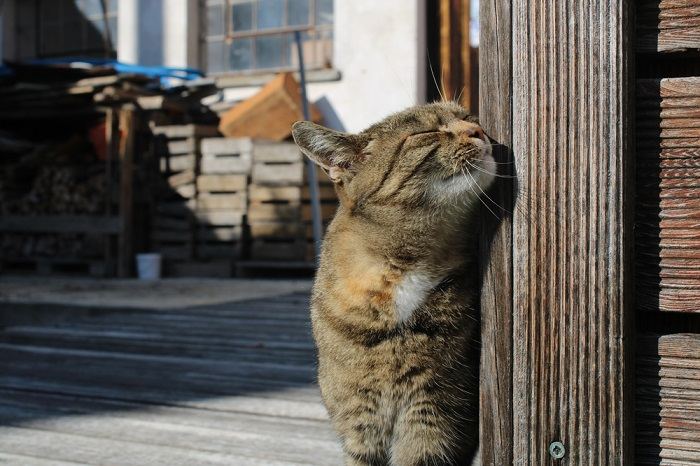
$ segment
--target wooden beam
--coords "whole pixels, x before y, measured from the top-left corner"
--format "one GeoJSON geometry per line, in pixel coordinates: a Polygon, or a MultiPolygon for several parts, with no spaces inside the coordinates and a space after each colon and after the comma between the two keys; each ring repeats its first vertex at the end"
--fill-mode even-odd
{"type": "Polygon", "coordinates": [[[633,89],[630,66],[633,57],[630,40],[631,0],[556,1],[514,0],[512,13],[513,47],[513,149],[519,189],[513,224],[513,265],[514,271],[513,318],[513,393],[514,436],[513,457],[527,464],[555,464],[547,449],[553,440],[564,444],[568,464],[633,464],[633,426],[631,344],[631,247],[633,243],[633,181],[631,137],[634,122],[633,89]]]}
{"type": "Polygon", "coordinates": [[[121,107],[119,118],[119,124],[121,136],[119,150],[120,196],[119,211],[120,225],[121,229],[118,240],[118,277],[128,277],[132,275],[133,255],[133,175],[136,124],[137,112],[135,106],[130,103],[121,107]]]}
{"type": "Polygon", "coordinates": [[[471,99],[471,88],[472,84],[471,79],[471,48],[469,31],[470,27],[470,0],[440,0],[439,14],[440,18],[440,59],[441,67],[439,79],[444,98],[450,100],[458,100],[466,109],[472,109],[474,103],[471,99]]]}
{"type": "MultiPolygon", "coordinates": [[[[512,211],[513,198],[510,178],[499,178],[496,186],[488,194],[502,209],[492,205],[482,209],[481,216],[484,220],[480,240],[479,256],[481,283],[481,330],[482,344],[480,374],[480,440],[482,465],[513,465],[512,358],[512,220],[508,212],[512,211]]],[[[511,60],[511,0],[482,0],[480,4],[480,60],[479,99],[480,123],[494,143],[494,156],[502,165],[501,175],[512,176],[510,148],[512,143],[511,86],[512,79],[511,60]]]]}
{"type": "MultiPolygon", "coordinates": [[[[634,120],[630,63],[632,56],[629,38],[631,0],[556,1],[528,0],[487,0],[481,4],[481,121],[487,133],[506,147],[496,152],[502,161],[508,147],[512,149],[515,180],[512,189],[516,200],[512,217],[488,220],[482,240],[482,303],[481,446],[483,464],[561,464],[548,450],[553,441],[560,441],[566,450],[562,464],[632,464],[633,460],[631,308],[633,217],[632,127],[634,120]]],[[[494,199],[508,210],[509,190],[497,186],[494,199]]]]}

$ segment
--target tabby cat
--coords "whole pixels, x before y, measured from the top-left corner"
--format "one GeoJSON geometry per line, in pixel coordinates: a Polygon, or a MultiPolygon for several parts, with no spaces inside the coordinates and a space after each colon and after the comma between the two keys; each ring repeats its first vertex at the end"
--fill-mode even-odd
{"type": "Polygon", "coordinates": [[[325,170],[334,183],[341,205],[327,232],[312,296],[312,325],[318,352],[318,377],[324,402],[342,442],[348,465],[470,465],[478,444],[478,329],[475,302],[477,294],[473,244],[479,218],[479,196],[492,182],[496,168],[489,141],[473,116],[451,101],[419,106],[397,113],[358,134],[337,132],[309,122],[297,122],[293,128],[294,139],[303,152],[325,170]]]}

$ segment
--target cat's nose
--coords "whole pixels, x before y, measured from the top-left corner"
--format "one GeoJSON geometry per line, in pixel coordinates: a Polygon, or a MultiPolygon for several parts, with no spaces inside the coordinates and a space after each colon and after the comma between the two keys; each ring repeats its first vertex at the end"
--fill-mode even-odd
{"type": "Polygon", "coordinates": [[[454,120],[440,128],[440,130],[459,136],[470,138],[478,138],[486,142],[488,142],[485,134],[482,128],[477,124],[462,120],[454,120]]]}

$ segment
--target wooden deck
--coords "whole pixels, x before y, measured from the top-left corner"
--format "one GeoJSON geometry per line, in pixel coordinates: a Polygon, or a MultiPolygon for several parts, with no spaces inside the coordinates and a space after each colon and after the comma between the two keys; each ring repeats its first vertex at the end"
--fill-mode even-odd
{"type": "Polygon", "coordinates": [[[308,318],[308,295],[290,294],[284,296],[164,311],[136,310],[66,318],[59,322],[9,326],[0,333],[0,464],[17,465],[187,465],[278,465],[301,464],[332,465],[342,463],[340,448],[329,425],[315,380],[314,353],[308,318]]]}

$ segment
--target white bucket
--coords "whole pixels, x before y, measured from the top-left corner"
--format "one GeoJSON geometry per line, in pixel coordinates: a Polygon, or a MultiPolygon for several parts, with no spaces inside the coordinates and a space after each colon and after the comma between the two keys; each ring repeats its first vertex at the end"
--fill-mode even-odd
{"type": "Polygon", "coordinates": [[[144,253],[142,254],[137,254],[136,257],[138,278],[142,280],[156,280],[161,278],[161,255],[157,253],[144,253]]]}

